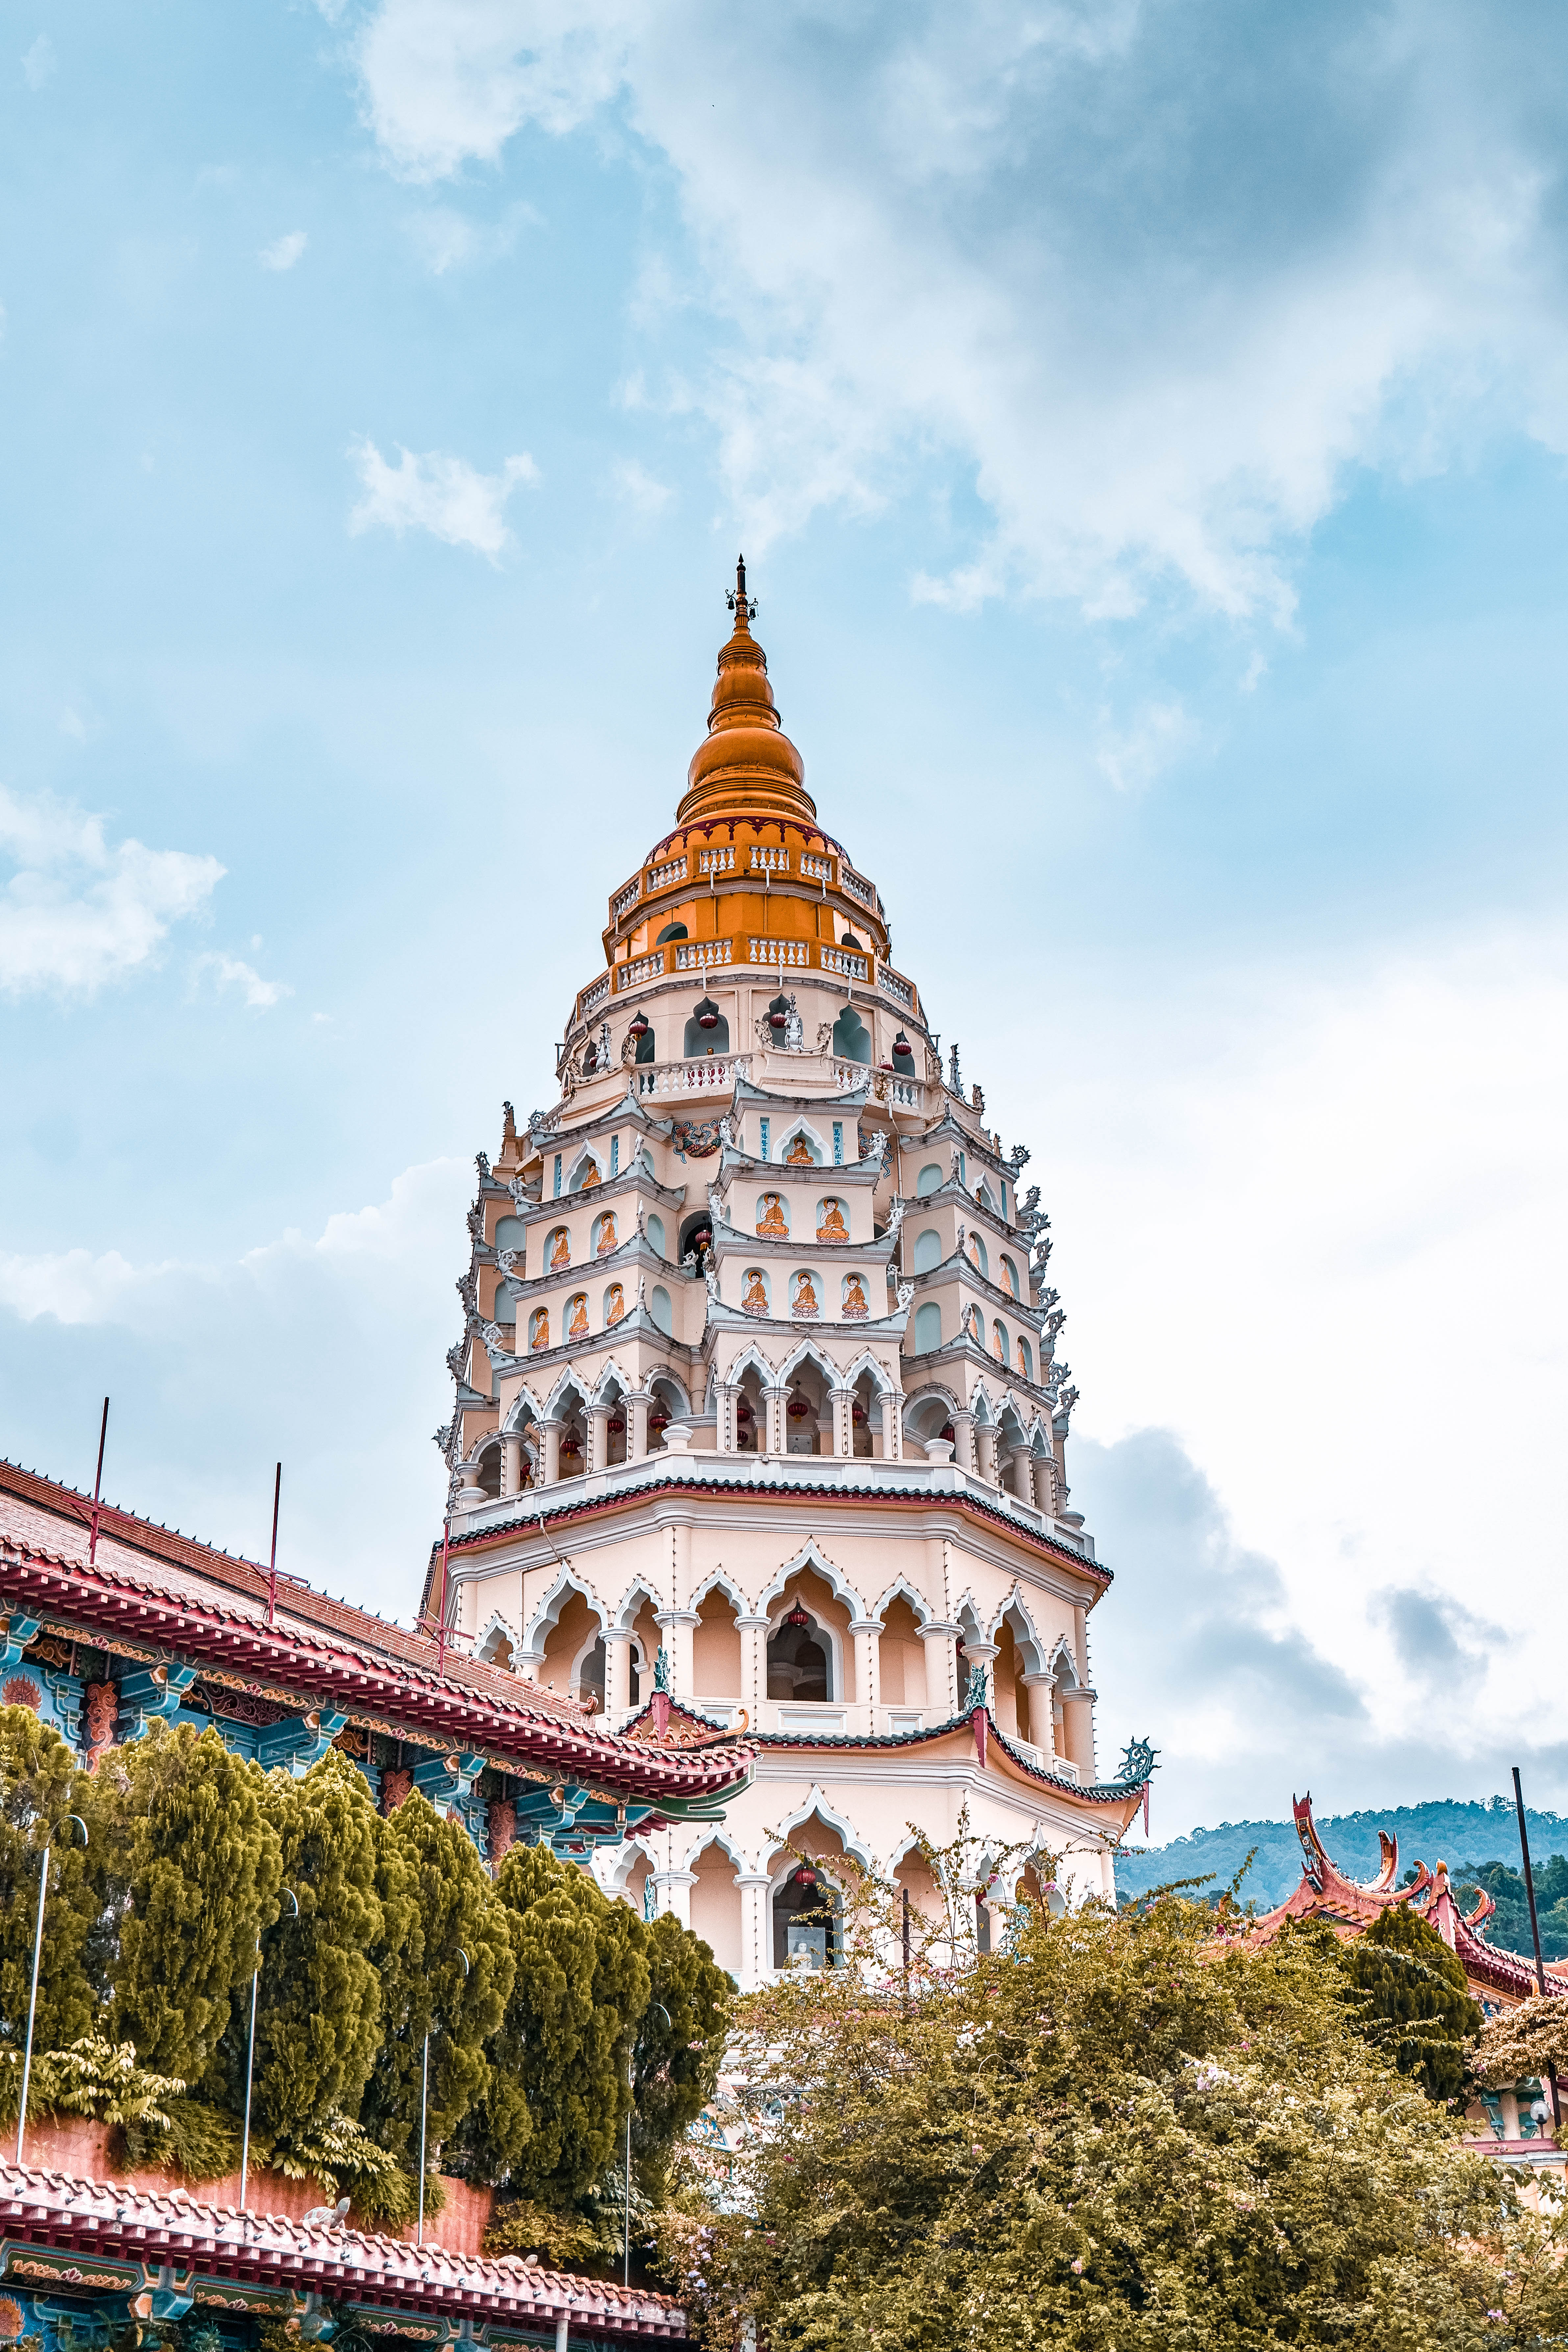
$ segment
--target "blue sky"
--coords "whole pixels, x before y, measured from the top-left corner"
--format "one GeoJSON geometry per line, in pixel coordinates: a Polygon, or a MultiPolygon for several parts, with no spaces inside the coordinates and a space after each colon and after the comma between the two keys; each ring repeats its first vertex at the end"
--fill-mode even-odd
{"type": "Polygon", "coordinates": [[[1,491],[0,738],[0,1394],[9,1454],[87,1478],[98,1398],[114,1392],[110,1487],[131,1505],[237,1548],[264,1543],[272,1461],[283,1455],[289,1563],[379,1607],[407,1612],[442,1496],[437,1452],[473,1151],[552,1090],[552,1038],[594,969],[605,895],[666,828],[703,719],[729,567],[744,544],[780,702],[825,819],[882,887],[898,949],[1051,1207],[1079,1406],[1075,1490],[1121,1575],[1095,1636],[1104,1747],[1145,1731],[1164,1749],[1163,1829],[1282,1806],[1300,1785],[1332,1807],[1491,1791],[1517,1755],[1542,1803],[1568,1800],[1549,1670],[1564,1633],[1557,1471],[1563,1409],[1564,700],[1568,34],[1551,7],[882,6],[381,0],[370,6],[115,10],[82,0],[13,16],[0,63],[1,491]]]}

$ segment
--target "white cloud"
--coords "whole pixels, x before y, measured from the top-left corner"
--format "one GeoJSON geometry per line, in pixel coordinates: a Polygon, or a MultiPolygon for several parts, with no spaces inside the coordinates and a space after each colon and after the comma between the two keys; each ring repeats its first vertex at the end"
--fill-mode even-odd
{"type": "Polygon", "coordinates": [[[1198,730],[1179,700],[1145,706],[1127,727],[1117,730],[1103,718],[1097,765],[1117,792],[1138,792],[1147,788],[1198,740],[1198,730]]]}
{"type": "Polygon", "coordinates": [[[38,91],[51,79],[57,68],[58,58],[52,43],[47,34],[40,33],[23,55],[21,62],[24,80],[30,90],[38,91]]]}
{"type": "Polygon", "coordinates": [[[536,483],[539,472],[531,457],[524,453],[507,458],[500,474],[484,475],[460,458],[435,451],[419,457],[400,446],[398,466],[390,466],[369,438],[359,438],[350,446],[365,494],[350,516],[350,530],[356,533],[379,525],[400,534],[408,528],[426,530],[447,544],[470,547],[495,561],[512,541],[503,516],[506,505],[518,487],[536,483]]]}
{"type": "MultiPolygon", "coordinates": [[[[1074,1430],[1112,1450],[1131,1433],[1164,1429],[1205,1479],[1226,1525],[1226,1557],[1262,1559],[1238,1581],[1250,1616],[1345,1677],[1365,1713],[1352,1743],[1307,1701],[1292,1714],[1230,1679],[1214,1631],[1204,1679],[1161,1694],[1160,1628],[1213,1614],[1202,1550],[1187,1574],[1174,1521],[1150,1508],[1134,1531],[1142,1557],[1119,1556],[1113,1528],[1100,1530],[1118,1582],[1096,1619],[1107,1727],[1120,1741],[1159,1700],[1175,1781],[1188,1776],[1182,1819],[1266,1778],[1278,1812],[1291,1772],[1334,1805],[1362,1801],[1371,1758],[1400,1800],[1434,1791],[1422,1776],[1461,1772],[1503,1727],[1522,1743],[1559,1738],[1552,1680],[1531,1666],[1568,1641],[1557,1467],[1568,1408],[1568,1266],[1561,1205],[1568,1181],[1568,945],[1545,930],[1451,938],[1309,986],[1274,965],[1207,972],[1123,1006],[1101,985],[1077,989],[1074,1017],[1052,1027],[1049,1094],[1008,1106],[1031,1140],[1058,1246],[1050,1268],[1070,1318],[1063,1341],[1083,1394],[1074,1430]],[[1123,1662],[1142,1640],[1153,1664],[1124,1691],[1123,1662]],[[1423,1662],[1450,1663],[1436,1699],[1423,1662]]],[[[1024,1029],[990,1039],[999,1069],[1026,1072],[1038,1041],[1024,1029]]],[[[1104,1469],[1085,1467],[1079,1500],[1098,1511],[1104,1469]]],[[[1568,1793],[1565,1754],[1552,1801],[1568,1793]]]]}
{"type": "Polygon", "coordinates": [[[448,205],[432,205],[412,215],[407,231],[421,260],[433,275],[487,266],[500,259],[510,252],[523,226],[539,218],[531,205],[511,206],[503,218],[495,222],[478,221],[448,205]]]}
{"type": "Polygon", "coordinates": [[[102,820],[41,794],[25,800],[0,785],[0,869],[11,868],[0,898],[0,992],[16,997],[45,991],[84,996],[154,961],[173,923],[202,911],[225,870],[216,858],[176,851],[153,851],[131,837],[112,846],[106,842],[102,820]]]}
{"type": "MultiPolygon", "coordinates": [[[[473,1188],[472,1162],[444,1159],[404,1171],[378,1202],[325,1219],[313,1237],[290,1232],[230,1259],[150,1258],[141,1264],[98,1242],[62,1252],[0,1254],[0,1398],[13,1454],[69,1477],[75,1465],[47,1457],[55,1435],[55,1406],[37,1407],[89,1360],[116,1401],[110,1416],[110,1493],[132,1507],[224,1545],[266,1557],[274,1460],[284,1460],[281,1561],[367,1606],[408,1616],[416,1603],[426,1539],[438,1531],[446,1474],[429,1433],[452,1408],[444,1349],[462,1328],[452,1276],[468,1261],[463,1213],[473,1188]],[[343,1366],[374,1361],[374,1475],[344,1476],[343,1366]],[[237,1424],[232,1388],[222,1381],[189,1387],[183,1370],[193,1360],[226,1361],[241,1334],[254,1409],[237,1424]]],[[[100,1194],[90,1222],[109,1233],[118,1209],[112,1192],[100,1194]]]]}
{"type": "Polygon", "coordinates": [[[262,268],[275,272],[285,272],[291,269],[304,254],[308,245],[308,232],[297,230],[283,235],[258,252],[258,258],[262,268]]]}
{"type": "Polygon", "coordinates": [[[197,958],[195,967],[197,973],[211,972],[218,988],[237,987],[242,991],[246,1006],[258,1010],[269,1009],[293,992],[289,984],[263,979],[248,963],[222,952],[207,952],[197,958]]]}
{"type": "Polygon", "coordinates": [[[937,450],[973,481],[992,521],[979,546],[948,564],[944,593],[970,604],[1014,581],[1117,614],[1169,580],[1225,613],[1287,613],[1292,555],[1359,463],[1406,473],[1440,467],[1480,425],[1568,447],[1568,282],[1556,191],[1564,126],[1563,94],[1528,40],[1498,41],[1492,24],[1455,5],[1331,5],[1310,42],[1287,11],[1249,19],[1245,39],[1222,8],[985,0],[972,10],[867,5],[849,31],[806,0],[742,17],[719,1],[377,0],[356,42],[364,109],[392,167],[425,182],[497,158],[522,127],[568,133],[615,100],[671,170],[718,335],[700,380],[726,484],[752,547],[829,503],[864,510],[896,490],[910,460],[937,450]]]}
{"type": "Polygon", "coordinates": [[[643,519],[651,520],[665,510],[673,497],[671,488],[652,476],[635,458],[617,461],[612,470],[612,478],[616,491],[623,501],[643,519]]]}

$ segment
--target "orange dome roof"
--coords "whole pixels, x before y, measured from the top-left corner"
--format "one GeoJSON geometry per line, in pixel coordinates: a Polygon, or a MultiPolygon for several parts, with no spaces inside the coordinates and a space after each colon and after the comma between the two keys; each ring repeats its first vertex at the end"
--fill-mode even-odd
{"type": "Polygon", "coordinates": [[[804,787],[804,761],[780,725],[764,656],[748,625],[755,607],[746,595],[743,557],[737,565],[733,633],[720,651],[707,736],[689,763],[687,790],[676,812],[678,824],[730,816],[792,817],[807,823],[816,818],[816,807],[804,787]]]}

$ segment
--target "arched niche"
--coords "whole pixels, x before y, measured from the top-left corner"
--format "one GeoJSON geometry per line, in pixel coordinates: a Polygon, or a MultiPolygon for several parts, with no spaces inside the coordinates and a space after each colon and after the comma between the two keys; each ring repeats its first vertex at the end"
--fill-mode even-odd
{"type": "Polygon", "coordinates": [[[897,1593],[883,1610],[879,1647],[880,1695],[884,1706],[924,1708],[928,1705],[925,1645],[920,1635],[920,1620],[906,1595],[897,1593]]]}
{"type": "Polygon", "coordinates": [[[744,1972],[742,1899],[734,1858],[717,1837],[710,1842],[689,1865],[695,1876],[690,1890],[689,1917],[692,1933],[709,1944],[716,1963],[738,1981],[744,1972]]]}
{"type": "MultiPolygon", "coordinates": [[[[593,1671],[595,1644],[602,1633],[604,1620],[598,1608],[574,1585],[564,1588],[556,1597],[555,1615],[545,1630],[537,1681],[564,1696],[579,1696],[584,1664],[593,1671]]],[[[601,1644],[599,1654],[598,1696],[602,1705],[604,1693],[601,1644]]]]}
{"type": "Polygon", "coordinates": [[[738,1701],[742,1696],[742,1653],[737,1610],[732,1598],[722,1586],[714,1586],[698,1602],[698,1622],[692,1630],[693,1688],[698,1696],[738,1701]]]}

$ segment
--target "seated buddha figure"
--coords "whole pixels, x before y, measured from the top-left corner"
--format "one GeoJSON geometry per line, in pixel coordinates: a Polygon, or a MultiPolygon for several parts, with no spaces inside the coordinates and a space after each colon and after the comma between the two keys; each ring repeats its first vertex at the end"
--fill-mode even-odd
{"type": "Polygon", "coordinates": [[[842,1313],[847,1318],[866,1318],[868,1313],[868,1307],[861,1278],[857,1273],[844,1277],[842,1313]]]}
{"type": "Polygon", "coordinates": [[[793,1311],[795,1316],[816,1318],[821,1313],[811,1274],[803,1272],[796,1277],[793,1311]]]}
{"type": "Polygon", "coordinates": [[[625,1312],[624,1286],[619,1283],[612,1283],[605,1291],[604,1325],[608,1328],[618,1323],[623,1318],[625,1312]]]}
{"type": "Polygon", "coordinates": [[[613,1253],[618,1247],[618,1240],[615,1213],[605,1212],[599,1221],[599,1236],[596,1248],[596,1255],[601,1256],[613,1253]]]}
{"type": "Polygon", "coordinates": [[[792,1140],[784,1157],[784,1164],[788,1166],[812,1166],[816,1164],[810,1145],[804,1133],[797,1133],[792,1140]]]}
{"type": "Polygon", "coordinates": [[[567,1310],[568,1323],[566,1336],[569,1340],[574,1340],[589,1335],[585,1294],[575,1294],[568,1303],[567,1310]]]}
{"type": "Polygon", "coordinates": [[[837,1199],[829,1197],[819,1204],[819,1223],[816,1237],[822,1243],[847,1243],[849,1238],[840,1202],[837,1199]]]}
{"type": "Polygon", "coordinates": [[[542,1307],[534,1311],[530,1319],[529,1333],[529,1345],[531,1351],[548,1349],[550,1345],[550,1319],[548,1310],[542,1307]]]}
{"type": "Polygon", "coordinates": [[[557,1228],[551,1237],[549,1265],[549,1270],[556,1270],[570,1265],[570,1242],[567,1228],[557,1228]]]}
{"type": "Polygon", "coordinates": [[[786,1238],[790,1231],[782,1196],[775,1192],[763,1193],[759,1200],[756,1231],[760,1237],[786,1238]]]}
{"type": "Polygon", "coordinates": [[[745,1312],[756,1316],[767,1316],[770,1311],[765,1277],[761,1269],[748,1269],[742,1277],[743,1287],[742,1307],[745,1312]]]}

